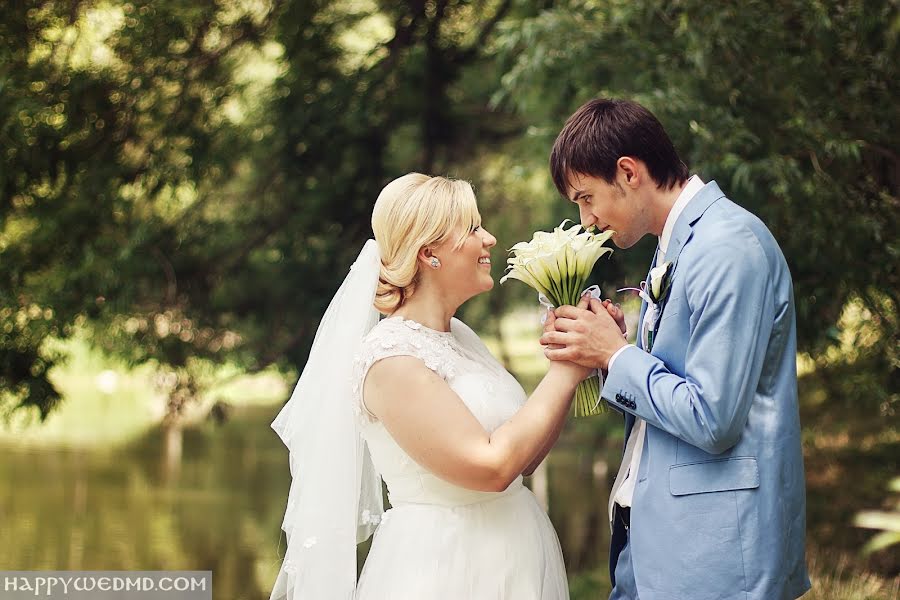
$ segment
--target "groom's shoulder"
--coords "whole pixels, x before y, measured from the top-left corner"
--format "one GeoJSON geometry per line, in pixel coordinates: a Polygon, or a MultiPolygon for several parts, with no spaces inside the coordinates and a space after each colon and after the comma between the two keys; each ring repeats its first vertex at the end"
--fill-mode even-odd
{"type": "Polygon", "coordinates": [[[771,246],[778,248],[777,240],[762,219],[754,213],[733,201],[725,195],[710,207],[695,225],[693,233],[694,237],[710,243],[727,243],[731,242],[756,243],[765,248],[771,246]]]}
{"type": "Polygon", "coordinates": [[[725,260],[734,260],[750,268],[758,268],[765,267],[769,270],[780,271],[785,265],[784,256],[776,239],[764,222],[754,213],[732,201],[726,196],[711,206],[693,228],[691,246],[699,258],[708,260],[711,255],[716,255],[725,260]]]}
{"type": "Polygon", "coordinates": [[[689,246],[693,246],[694,251],[708,252],[713,247],[725,249],[730,248],[747,248],[761,244],[758,233],[760,225],[765,228],[761,221],[754,215],[726,198],[722,198],[707,210],[701,219],[694,225],[689,246]]]}
{"type": "Polygon", "coordinates": [[[754,213],[748,209],[734,201],[728,195],[724,195],[715,202],[714,202],[705,213],[698,224],[703,224],[703,221],[712,221],[718,223],[719,227],[730,225],[734,227],[744,227],[752,229],[760,227],[767,228],[762,220],[754,213]]]}

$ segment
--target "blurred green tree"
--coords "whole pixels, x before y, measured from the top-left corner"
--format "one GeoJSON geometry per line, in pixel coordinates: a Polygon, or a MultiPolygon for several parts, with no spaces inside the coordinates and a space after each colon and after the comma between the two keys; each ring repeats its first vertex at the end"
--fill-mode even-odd
{"type": "Polygon", "coordinates": [[[236,71],[265,49],[261,45],[272,15],[264,6],[166,1],[115,4],[104,2],[5,2],[0,21],[0,133],[3,148],[0,171],[0,408],[35,407],[43,419],[60,399],[46,374],[62,357],[49,355],[42,347],[46,338],[71,336],[76,325],[95,330],[98,342],[135,362],[156,358],[171,364],[185,364],[189,356],[215,354],[218,349],[235,345],[227,314],[193,314],[190,301],[203,296],[203,304],[216,309],[205,277],[209,255],[221,249],[222,233],[232,231],[226,205],[209,201],[236,176],[253,141],[253,128],[240,120],[241,104],[253,86],[236,71]]]}
{"type": "Polygon", "coordinates": [[[287,369],[302,364],[322,311],[370,230],[369,217],[377,193],[388,180],[409,170],[444,171],[478,138],[508,134],[485,107],[490,91],[482,85],[473,101],[459,83],[464,69],[480,63],[495,26],[511,7],[509,1],[470,3],[455,0],[345,3],[310,1],[287,3],[212,1],[187,5],[180,2],[46,2],[4,6],[0,112],[6,149],[0,174],[3,212],[0,314],[0,384],[3,408],[36,407],[44,418],[59,399],[46,374],[62,357],[47,355],[44,340],[87,330],[96,345],[135,364],[152,360],[176,372],[169,390],[170,416],[212,383],[205,363],[231,361],[251,373],[273,365],[287,369]]]}

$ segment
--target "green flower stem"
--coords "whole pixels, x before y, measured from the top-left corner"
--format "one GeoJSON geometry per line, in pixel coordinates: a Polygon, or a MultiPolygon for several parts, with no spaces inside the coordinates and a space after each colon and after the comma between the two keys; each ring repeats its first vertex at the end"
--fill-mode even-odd
{"type": "Polygon", "coordinates": [[[593,376],[579,383],[576,389],[574,407],[574,417],[590,416],[603,413],[606,409],[606,403],[601,398],[598,403],[600,388],[600,384],[598,376],[593,376]]]}
{"type": "Polygon", "coordinates": [[[562,291],[561,289],[563,284],[559,281],[551,279],[551,290],[554,295],[554,299],[561,297],[562,291]]]}

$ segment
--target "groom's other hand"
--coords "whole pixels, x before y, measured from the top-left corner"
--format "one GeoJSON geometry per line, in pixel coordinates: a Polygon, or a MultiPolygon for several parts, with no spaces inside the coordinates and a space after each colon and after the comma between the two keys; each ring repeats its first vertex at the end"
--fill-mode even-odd
{"type": "Polygon", "coordinates": [[[567,360],[586,367],[607,370],[610,357],[619,349],[626,345],[622,329],[606,307],[599,300],[582,298],[578,306],[561,306],[555,310],[554,331],[545,332],[540,341],[545,347],[545,356],[552,360],[567,360]],[[554,346],[564,346],[559,349],[554,346]]]}

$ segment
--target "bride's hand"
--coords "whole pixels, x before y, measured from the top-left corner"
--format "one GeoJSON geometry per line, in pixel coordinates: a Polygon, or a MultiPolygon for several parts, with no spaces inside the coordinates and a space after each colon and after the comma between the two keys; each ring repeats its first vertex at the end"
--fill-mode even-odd
{"type": "MultiPolygon", "coordinates": [[[[577,383],[587,378],[593,373],[594,369],[588,368],[569,361],[561,361],[551,361],[549,371],[558,371],[563,373],[572,378],[577,383]]],[[[553,310],[548,310],[543,331],[545,333],[555,330],[554,323],[556,318],[553,310]]],[[[578,305],[581,309],[589,307],[589,297],[582,298],[578,305]]],[[[556,349],[562,348],[563,346],[552,344],[547,344],[545,348],[556,349]]]]}

